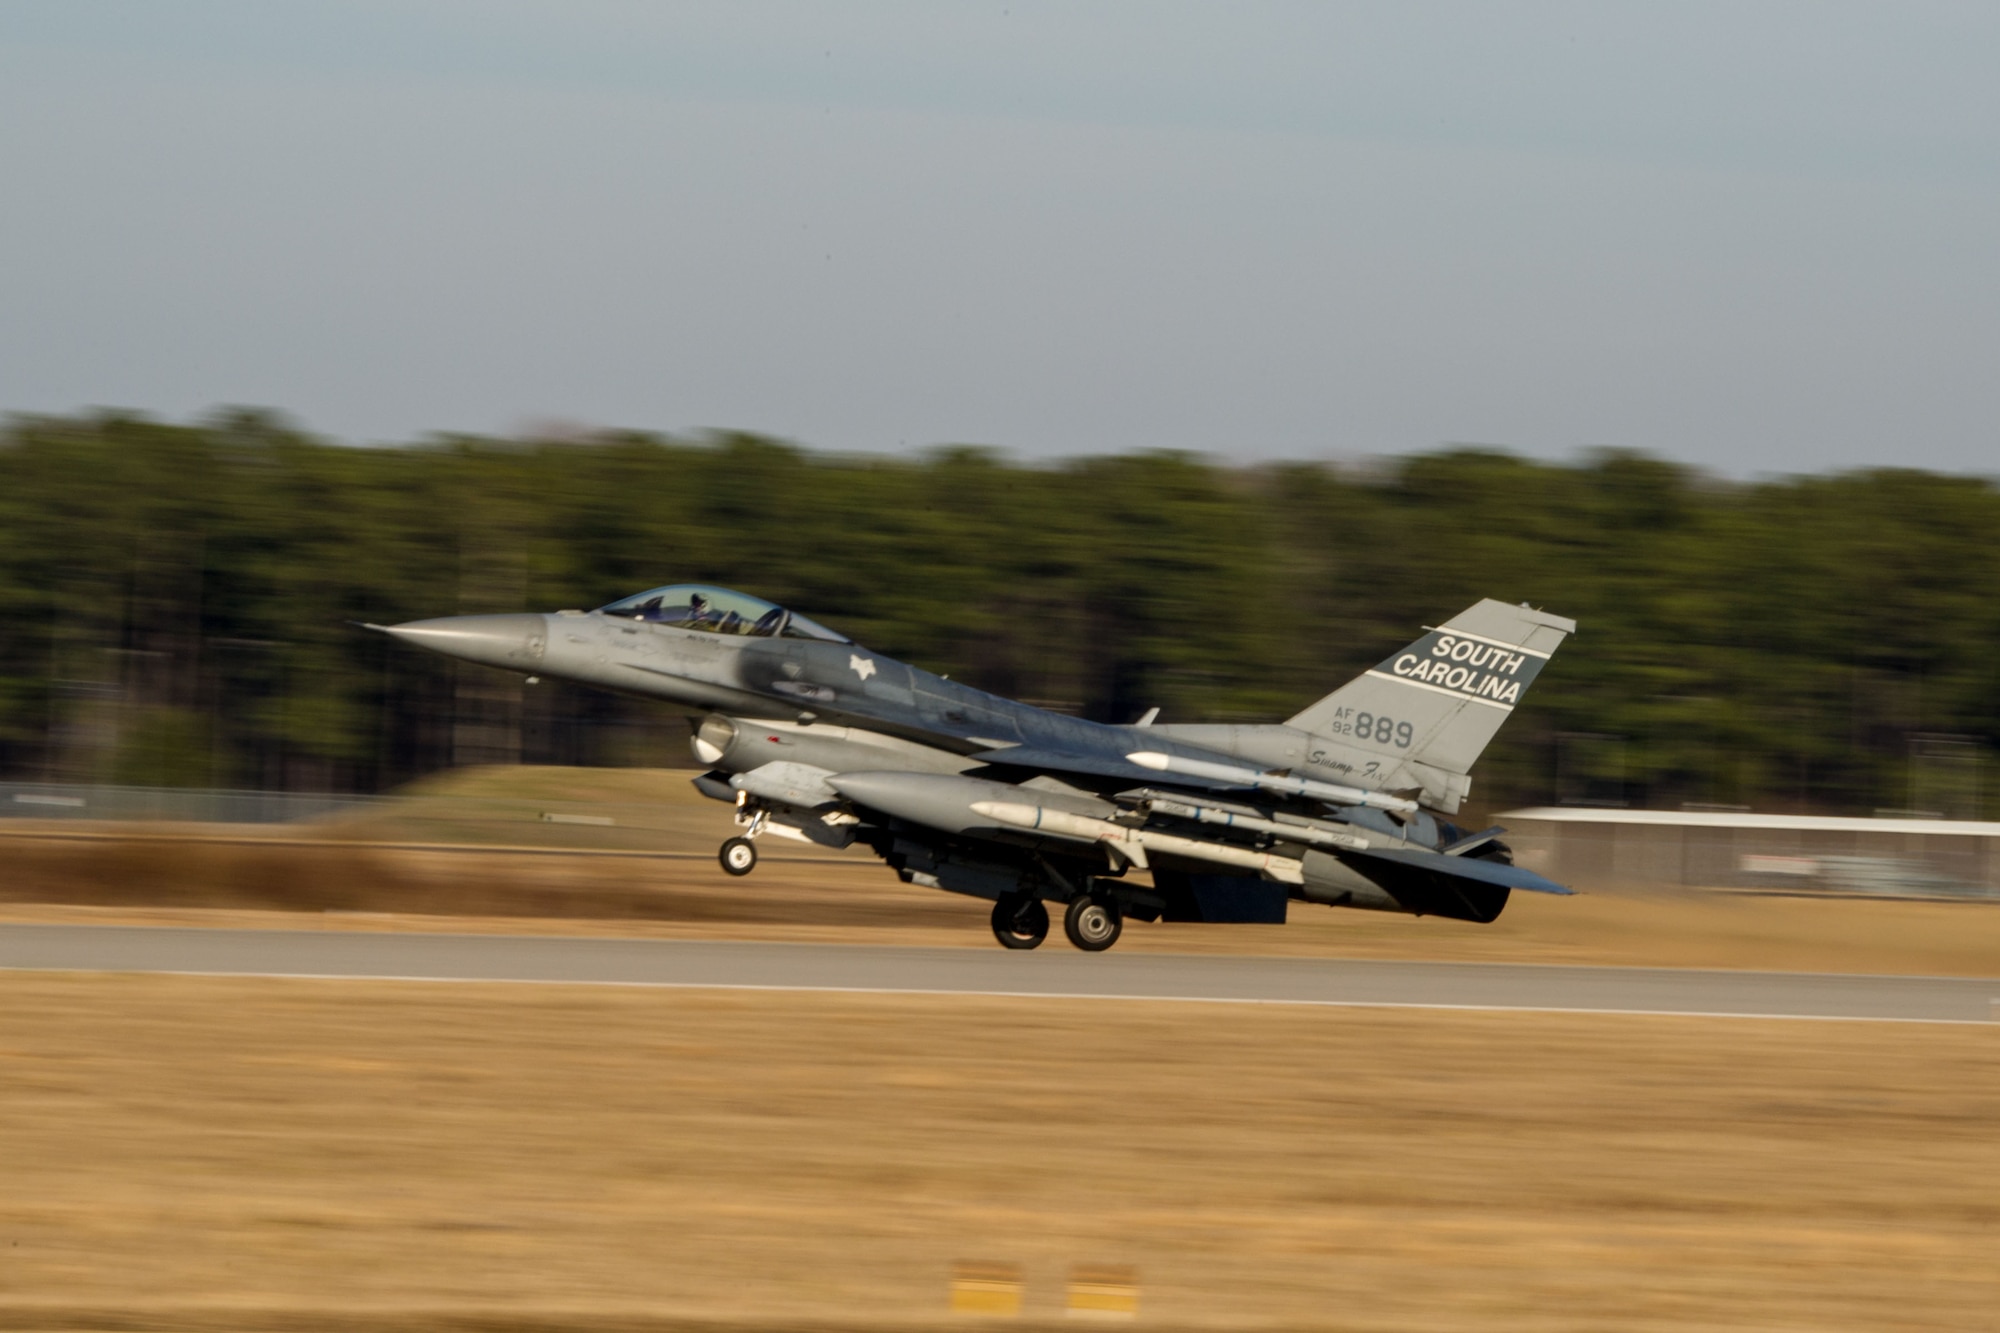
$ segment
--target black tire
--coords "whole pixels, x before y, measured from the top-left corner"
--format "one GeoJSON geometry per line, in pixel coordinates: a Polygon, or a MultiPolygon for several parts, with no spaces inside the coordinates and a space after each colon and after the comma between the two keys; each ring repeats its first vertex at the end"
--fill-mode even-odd
{"type": "Polygon", "coordinates": [[[1015,950],[1032,950],[1044,942],[1050,930],[1050,918],[1046,907],[1039,898],[1024,894],[1009,894],[996,901],[991,918],[992,932],[1003,947],[1015,950]]]}
{"type": "Polygon", "coordinates": [[[754,844],[746,838],[734,837],[724,842],[719,849],[718,860],[726,873],[739,877],[749,874],[755,867],[758,857],[754,844]]]}
{"type": "Polygon", "coordinates": [[[1073,899],[1065,912],[1064,927],[1066,936],[1075,947],[1086,952],[1100,952],[1110,948],[1122,934],[1122,914],[1114,900],[1085,893],[1073,899]]]}

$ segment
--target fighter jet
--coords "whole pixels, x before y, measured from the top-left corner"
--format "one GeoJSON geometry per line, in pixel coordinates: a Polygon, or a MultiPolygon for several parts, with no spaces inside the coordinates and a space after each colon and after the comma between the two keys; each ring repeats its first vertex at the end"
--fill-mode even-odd
{"type": "Polygon", "coordinates": [[[720,844],[719,863],[730,876],[751,873],[762,836],[781,836],[835,849],[865,844],[906,882],[992,901],[992,933],[1008,949],[1035,949],[1050,933],[1049,903],[1062,906],[1066,938],[1085,952],[1111,948],[1127,921],[1283,922],[1293,901],[1491,923],[1514,891],[1571,892],[1514,863],[1497,827],[1472,833],[1449,822],[1470,792],[1469,769],[1576,623],[1538,610],[1482,599],[1281,724],[1260,725],[1160,724],[1156,708],[1127,726],[1090,722],[990,694],[872,651],[810,618],[740,591],[685,584],[654,588],[589,611],[448,617],[373,628],[429,650],[533,677],[549,676],[701,710],[690,744],[705,770],[693,783],[705,795],[733,806],[738,833],[720,844]]]}

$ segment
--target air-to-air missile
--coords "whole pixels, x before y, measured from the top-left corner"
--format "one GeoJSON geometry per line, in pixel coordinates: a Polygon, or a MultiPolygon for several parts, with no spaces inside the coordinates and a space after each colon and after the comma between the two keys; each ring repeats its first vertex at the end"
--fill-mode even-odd
{"type": "Polygon", "coordinates": [[[453,617],[372,628],[444,654],[533,677],[551,676],[700,709],[691,747],[706,770],[694,780],[700,792],[734,806],[738,833],[721,844],[721,867],[734,876],[751,872],[764,834],[875,851],[904,881],[991,900],[994,936],[1009,948],[1036,948],[1049,932],[1048,901],[1065,905],[1065,934],[1092,952],[1114,944],[1125,921],[1283,921],[1293,901],[1491,922],[1514,890],[1569,892],[1513,862],[1497,828],[1471,834],[1450,822],[1470,791],[1470,768],[1575,623],[1534,609],[1486,599],[1452,618],[1283,723],[1259,726],[1156,723],[1157,709],[1129,726],[1088,722],[992,695],[864,649],[842,634],[764,600],[717,587],[677,585],[648,590],[590,612],[453,617]]]}

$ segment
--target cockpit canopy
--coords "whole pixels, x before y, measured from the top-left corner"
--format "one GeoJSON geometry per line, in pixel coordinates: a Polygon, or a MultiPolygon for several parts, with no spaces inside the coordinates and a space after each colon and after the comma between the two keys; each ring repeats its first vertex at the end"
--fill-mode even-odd
{"type": "Polygon", "coordinates": [[[671,585],[642,592],[599,608],[600,613],[698,631],[741,636],[781,637],[850,643],[850,639],[768,601],[728,589],[704,585],[671,585]]]}

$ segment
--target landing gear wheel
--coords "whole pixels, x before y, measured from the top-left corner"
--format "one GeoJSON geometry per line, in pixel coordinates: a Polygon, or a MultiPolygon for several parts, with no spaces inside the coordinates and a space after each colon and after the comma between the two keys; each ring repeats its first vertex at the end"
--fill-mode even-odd
{"type": "Polygon", "coordinates": [[[1003,947],[1016,950],[1031,950],[1043,943],[1049,933],[1050,919],[1046,907],[1040,899],[1026,894],[1011,894],[1002,897],[995,904],[991,918],[993,933],[1003,947]]]}
{"type": "Polygon", "coordinates": [[[753,842],[741,837],[733,837],[724,842],[719,849],[718,859],[724,871],[733,876],[748,875],[757,863],[758,855],[753,842]]]}
{"type": "Polygon", "coordinates": [[[1072,899],[1065,913],[1064,926],[1066,936],[1076,948],[1089,952],[1098,952],[1110,948],[1122,933],[1122,914],[1114,900],[1086,894],[1072,899]]]}

